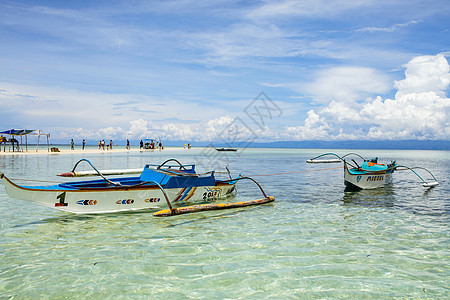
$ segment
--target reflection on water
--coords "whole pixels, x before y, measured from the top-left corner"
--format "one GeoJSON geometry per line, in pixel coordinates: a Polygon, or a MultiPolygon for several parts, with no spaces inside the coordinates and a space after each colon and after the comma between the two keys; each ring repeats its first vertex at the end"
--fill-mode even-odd
{"type": "Polygon", "coordinates": [[[342,199],[344,205],[360,205],[364,206],[385,207],[393,207],[395,202],[395,188],[391,185],[389,185],[384,187],[376,189],[369,189],[354,191],[344,191],[344,195],[342,199]]]}

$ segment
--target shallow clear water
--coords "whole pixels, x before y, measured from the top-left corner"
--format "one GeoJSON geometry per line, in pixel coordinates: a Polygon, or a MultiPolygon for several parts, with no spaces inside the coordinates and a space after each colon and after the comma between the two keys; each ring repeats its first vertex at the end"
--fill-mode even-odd
{"type": "MultiPolygon", "coordinates": [[[[392,186],[372,191],[344,192],[342,169],[318,170],[338,165],[308,165],[306,159],[327,151],[295,149],[249,149],[236,153],[217,153],[200,149],[167,149],[161,152],[40,155],[0,157],[0,171],[13,178],[60,180],[55,174],[70,170],[78,158],[88,158],[100,169],[138,168],[147,163],[160,163],[169,158],[176,158],[185,164],[195,162],[201,167],[227,165],[233,174],[255,175],[314,170],[302,173],[256,177],[267,193],[277,198],[273,204],[247,208],[189,214],[166,218],[155,218],[149,212],[87,216],[76,216],[9,198],[0,185],[0,298],[166,298],[173,299],[306,298],[406,298],[439,299],[448,297],[450,284],[449,255],[450,151],[357,151],[366,157],[379,156],[381,163],[396,160],[400,165],[429,167],[441,183],[433,189],[424,189],[417,178],[410,171],[395,172],[392,186]]],[[[233,201],[261,198],[261,194],[251,182],[241,181],[233,201]]],[[[346,150],[334,150],[342,155],[346,150]]]]}

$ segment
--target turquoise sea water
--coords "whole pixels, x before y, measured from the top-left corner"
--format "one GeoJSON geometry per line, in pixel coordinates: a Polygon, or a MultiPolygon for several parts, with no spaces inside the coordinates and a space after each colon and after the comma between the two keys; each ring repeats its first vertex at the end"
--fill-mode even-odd
{"type": "MultiPolygon", "coordinates": [[[[380,156],[380,163],[394,160],[403,165],[430,168],[441,184],[433,189],[424,189],[417,178],[409,171],[395,172],[392,186],[372,191],[344,192],[343,169],[255,177],[269,194],[277,199],[273,204],[246,208],[190,214],[167,218],[154,218],[150,212],[85,216],[72,215],[9,198],[0,184],[0,299],[84,298],[155,299],[316,299],[331,298],[416,299],[448,299],[450,283],[449,255],[450,151],[407,151],[365,150],[357,151],[366,157],[380,156]]],[[[161,152],[7,156],[0,157],[0,171],[10,177],[59,181],[55,174],[70,170],[79,158],[88,158],[100,169],[138,168],[147,163],[160,163],[169,158],[176,158],[184,163],[196,163],[203,166],[227,165],[233,174],[256,175],[324,169],[338,165],[309,165],[305,160],[327,150],[283,149],[246,149],[237,153],[218,153],[195,148],[188,150],[168,148],[161,152]]],[[[261,194],[251,181],[238,183],[237,195],[228,201],[247,200],[261,198],[261,194]]],[[[342,155],[349,151],[334,150],[342,155]]]]}

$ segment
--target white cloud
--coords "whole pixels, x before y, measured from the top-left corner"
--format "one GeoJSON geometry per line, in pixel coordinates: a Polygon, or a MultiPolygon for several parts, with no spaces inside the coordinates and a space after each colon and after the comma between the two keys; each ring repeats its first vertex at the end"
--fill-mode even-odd
{"type": "Polygon", "coordinates": [[[68,138],[95,139],[105,138],[122,139],[130,138],[137,139],[148,137],[153,138],[163,135],[162,130],[168,129],[168,136],[176,136],[171,126],[163,127],[172,123],[179,127],[180,131],[188,135],[189,131],[184,131],[187,115],[190,120],[191,126],[202,123],[204,127],[206,122],[197,121],[198,119],[207,120],[222,115],[224,110],[215,104],[201,103],[192,100],[176,99],[165,97],[160,98],[135,94],[97,93],[53,87],[22,85],[0,82],[0,127],[5,129],[12,128],[19,128],[42,129],[52,134],[52,139],[64,140],[68,138]],[[216,109],[211,111],[211,105],[216,109]]]}
{"type": "Polygon", "coordinates": [[[210,137],[219,135],[220,133],[224,131],[226,127],[230,125],[233,121],[235,119],[227,115],[216,119],[210,120],[207,123],[206,131],[210,136],[210,137]]]}
{"type": "Polygon", "coordinates": [[[324,118],[317,115],[313,109],[307,112],[308,117],[305,121],[303,126],[291,127],[286,127],[288,140],[292,138],[303,140],[308,139],[317,140],[324,139],[328,139],[330,127],[324,118]]]}
{"type": "Polygon", "coordinates": [[[403,27],[406,27],[410,25],[421,23],[423,21],[419,21],[413,20],[405,23],[395,24],[388,27],[367,27],[356,30],[358,33],[358,31],[363,32],[393,32],[403,27]]]}
{"type": "Polygon", "coordinates": [[[277,18],[296,17],[300,16],[305,17],[327,17],[331,15],[335,15],[348,10],[368,5],[371,1],[355,0],[351,1],[345,0],[335,0],[331,1],[323,0],[308,0],[304,1],[288,0],[282,1],[267,1],[264,5],[249,12],[247,16],[252,19],[261,20],[268,18],[277,18]]]}
{"type": "Polygon", "coordinates": [[[435,56],[420,56],[413,59],[405,65],[406,69],[405,75],[406,75],[404,80],[396,81],[395,86],[398,90],[396,97],[412,93],[419,93],[432,91],[443,97],[450,82],[449,65],[444,55],[440,54],[435,56]]]}
{"type": "MultiPolygon", "coordinates": [[[[309,112],[303,126],[288,127],[286,131],[296,138],[307,139],[409,139],[439,139],[448,140],[450,136],[450,100],[445,94],[450,82],[449,64],[442,54],[434,56],[421,56],[413,59],[406,65],[405,80],[395,81],[395,86],[398,90],[395,99],[384,99],[379,96],[374,99],[368,99],[361,101],[351,96],[361,95],[361,88],[357,87],[354,93],[351,89],[351,85],[344,84],[343,89],[338,83],[333,86],[339,90],[342,96],[346,92],[349,96],[341,101],[333,101],[309,112]]],[[[362,91],[378,90],[372,87],[362,89],[362,91]]],[[[324,94],[331,92],[331,88],[325,88],[324,94]]],[[[319,83],[326,83],[326,80],[320,79],[319,83]]],[[[361,83],[361,79],[355,81],[355,84],[361,83]]],[[[316,84],[317,89],[321,84],[316,84]]]]}
{"type": "Polygon", "coordinates": [[[149,123],[148,121],[141,119],[137,119],[139,120],[133,120],[129,122],[130,126],[126,134],[128,138],[147,138],[149,131],[148,127],[149,123]]]}
{"type": "Polygon", "coordinates": [[[363,99],[369,95],[376,93],[383,93],[388,91],[391,87],[388,77],[379,71],[369,68],[350,66],[343,66],[329,69],[318,72],[316,76],[319,78],[316,81],[305,86],[300,85],[301,90],[305,89],[317,102],[324,103],[329,103],[334,100],[341,102],[350,103],[363,99]]]}
{"type": "Polygon", "coordinates": [[[431,90],[430,92],[412,93],[396,97],[395,100],[389,99],[383,100],[379,97],[373,101],[365,105],[360,112],[361,116],[373,121],[368,134],[368,138],[388,138],[419,139],[448,139],[450,135],[450,124],[448,124],[450,108],[450,99],[441,97],[431,90]]]}

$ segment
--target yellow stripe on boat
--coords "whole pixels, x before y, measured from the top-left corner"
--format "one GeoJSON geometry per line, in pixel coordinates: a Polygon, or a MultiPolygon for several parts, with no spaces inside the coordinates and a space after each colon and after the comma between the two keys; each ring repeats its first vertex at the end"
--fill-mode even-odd
{"type": "Polygon", "coordinates": [[[276,199],[272,196],[268,196],[270,197],[254,200],[235,202],[225,203],[196,205],[183,207],[173,208],[172,210],[166,209],[159,211],[153,214],[153,216],[161,217],[165,216],[169,216],[196,212],[214,210],[225,209],[243,207],[247,206],[264,204],[267,203],[272,202],[276,199]]]}

